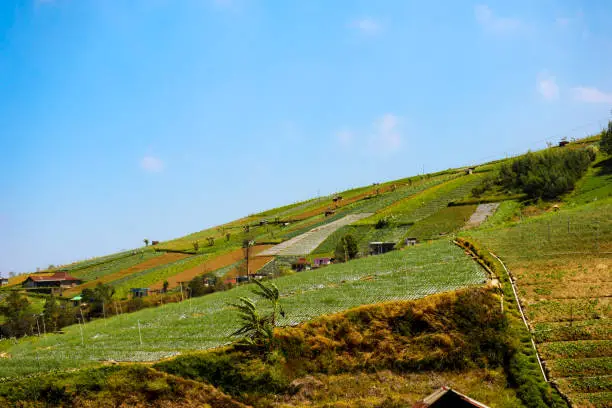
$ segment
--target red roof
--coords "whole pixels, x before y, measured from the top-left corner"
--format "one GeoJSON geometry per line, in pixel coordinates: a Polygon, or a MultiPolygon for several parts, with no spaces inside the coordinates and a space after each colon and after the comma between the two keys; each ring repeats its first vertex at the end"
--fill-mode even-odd
{"type": "Polygon", "coordinates": [[[54,281],[78,281],[80,280],[74,277],[73,277],[66,272],[57,272],[52,275],[48,276],[37,276],[33,275],[29,276],[29,279],[39,282],[54,281]]]}

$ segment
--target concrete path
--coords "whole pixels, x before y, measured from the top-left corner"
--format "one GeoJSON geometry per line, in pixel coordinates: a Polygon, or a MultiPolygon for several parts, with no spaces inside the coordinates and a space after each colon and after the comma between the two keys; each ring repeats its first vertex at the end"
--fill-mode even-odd
{"type": "Polygon", "coordinates": [[[478,226],[482,223],[491,215],[495,212],[499,205],[499,203],[489,203],[485,204],[480,204],[470,218],[466,224],[464,228],[473,228],[478,226]]]}
{"type": "Polygon", "coordinates": [[[284,256],[307,255],[315,249],[328,237],[334,232],[340,228],[372,215],[372,213],[362,213],[358,214],[351,214],[330,223],[315,228],[307,232],[297,236],[259,253],[258,256],[273,256],[282,255],[284,256]]]}

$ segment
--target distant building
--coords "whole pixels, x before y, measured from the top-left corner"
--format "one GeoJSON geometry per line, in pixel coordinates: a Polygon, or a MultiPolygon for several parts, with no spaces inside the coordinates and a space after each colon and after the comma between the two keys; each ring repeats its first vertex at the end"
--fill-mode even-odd
{"type": "Polygon", "coordinates": [[[339,201],[343,200],[343,197],[339,195],[334,197],[333,198],[333,202],[335,202],[335,203],[339,201]]]}
{"type": "Polygon", "coordinates": [[[569,144],[569,141],[565,140],[561,140],[563,141],[560,141],[558,145],[559,147],[563,147],[569,144]]]}
{"type": "Polygon", "coordinates": [[[153,240],[155,241],[151,241],[151,245],[158,245],[159,243],[159,241],[157,241],[153,240]]]}
{"type": "Polygon", "coordinates": [[[307,258],[299,258],[299,259],[292,263],[291,265],[292,269],[298,272],[311,269],[311,264],[305,259],[307,258]]]}
{"type": "Polygon", "coordinates": [[[227,278],[229,279],[225,279],[224,282],[225,285],[235,285],[237,283],[237,279],[235,278],[227,278]]]}
{"type": "Polygon", "coordinates": [[[395,246],[395,242],[370,242],[369,245],[370,251],[370,255],[376,255],[383,254],[389,252],[393,250],[395,246]]]}
{"type": "Polygon", "coordinates": [[[327,211],[326,209],[324,216],[325,214],[325,217],[331,216],[331,215],[335,214],[335,211],[330,209],[328,209],[327,211]]]}
{"type": "Polygon", "coordinates": [[[462,394],[450,388],[444,386],[427,397],[413,405],[413,408],[489,408],[489,407],[462,394]]]}
{"type": "Polygon", "coordinates": [[[313,262],[313,266],[315,267],[319,267],[324,266],[331,264],[331,258],[315,258],[313,262]]]}
{"type": "Polygon", "coordinates": [[[131,288],[130,291],[132,295],[133,298],[140,298],[149,296],[149,288],[131,288]]]}
{"type": "Polygon", "coordinates": [[[9,284],[9,279],[7,278],[0,278],[0,287],[5,286],[9,284]]]}
{"type": "Polygon", "coordinates": [[[418,243],[418,239],[413,237],[410,237],[405,239],[405,245],[408,246],[413,246],[417,244],[418,243]]]}
{"type": "Polygon", "coordinates": [[[466,174],[470,175],[474,173],[475,169],[475,167],[470,167],[468,168],[467,168],[465,172],[466,172],[466,174]]]}
{"type": "Polygon", "coordinates": [[[23,287],[32,289],[39,288],[58,288],[56,289],[71,288],[80,285],[83,281],[74,277],[73,277],[66,272],[57,272],[52,275],[46,275],[42,276],[30,275],[22,284],[23,287]]]}

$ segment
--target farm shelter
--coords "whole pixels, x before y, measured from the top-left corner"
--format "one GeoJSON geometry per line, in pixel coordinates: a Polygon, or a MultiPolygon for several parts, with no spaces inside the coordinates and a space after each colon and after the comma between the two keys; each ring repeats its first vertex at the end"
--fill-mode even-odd
{"type": "Polygon", "coordinates": [[[311,264],[305,259],[307,258],[300,258],[291,264],[291,268],[296,271],[299,272],[306,270],[310,270],[311,268],[311,264]]]}
{"type": "Polygon", "coordinates": [[[410,237],[405,239],[405,245],[408,246],[413,246],[417,244],[418,243],[418,239],[413,237],[410,237]]]}
{"type": "Polygon", "coordinates": [[[327,258],[326,257],[322,258],[315,258],[313,261],[313,265],[314,267],[318,267],[325,266],[331,264],[331,258],[327,258]]]}
{"type": "Polygon", "coordinates": [[[73,302],[73,306],[79,306],[82,300],[82,296],[80,295],[79,295],[72,297],[70,300],[73,302]]]}
{"type": "Polygon", "coordinates": [[[395,242],[370,242],[369,245],[370,251],[370,255],[376,255],[383,254],[389,252],[393,250],[395,246],[395,242]]]}
{"type": "Polygon", "coordinates": [[[5,286],[9,284],[9,282],[8,278],[0,278],[0,287],[3,286],[5,286]]]}
{"type": "Polygon", "coordinates": [[[449,387],[443,386],[427,397],[413,405],[413,408],[475,408],[473,407],[482,408],[487,408],[489,407],[464,395],[454,390],[449,387]]]}
{"type": "Polygon", "coordinates": [[[570,143],[566,140],[561,140],[563,141],[560,141],[558,145],[559,147],[563,147],[569,144],[570,143]]]}
{"type": "Polygon", "coordinates": [[[130,292],[131,292],[133,298],[138,298],[147,297],[149,294],[149,288],[130,288],[130,292]]]}
{"type": "Polygon", "coordinates": [[[73,277],[66,272],[57,272],[49,276],[37,276],[33,275],[29,276],[22,284],[23,287],[32,289],[37,288],[56,288],[60,289],[65,288],[71,288],[83,283],[82,280],[73,277]]]}

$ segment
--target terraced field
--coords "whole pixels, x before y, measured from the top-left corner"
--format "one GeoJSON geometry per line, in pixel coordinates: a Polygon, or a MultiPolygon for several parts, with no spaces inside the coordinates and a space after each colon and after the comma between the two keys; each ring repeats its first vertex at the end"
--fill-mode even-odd
{"type": "Polygon", "coordinates": [[[332,233],[342,227],[372,215],[369,213],[364,213],[360,214],[353,214],[345,216],[338,220],[320,226],[286,241],[260,253],[259,256],[276,256],[303,255],[308,254],[316,248],[332,233]]]}
{"type": "MultiPolygon", "coordinates": [[[[93,321],[83,326],[76,325],[63,329],[65,334],[23,339],[16,344],[12,341],[0,340],[0,351],[9,357],[3,359],[0,365],[0,377],[15,376],[51,370],[62,370],[92,365],[104,360],[129,361],[151,361],[174,355],[183,351],[205,349],[225,344],[232,340],[227,336],[238,327],[237,315],[229,305],[242,296],[251,296],[251,285],[243,285],[228,291],[215,293],[183,302],[93,321]]],[[[281,292],[283,306],[287,313],[280,323],[291,325],[325,314],[337,312],[361,305],[391,300],[414,299],[471,285],[482,284],[486,279],[484,271],[457,247],[447,241],[439,240],[431,244],[371,257],[279,278],[275,280],[281,292]]]]}
{"type": "Polygon", "coordinates": [[[612,322],[612,306],[610,299],[612,290],[612,199],[607,199],[576,207],[562,207],[561,211],[546,214],[495,228],[483,228],[465,233],[484,244],[504,260],[516,280],[518,291],[548,375],[557,382],[561,391],[570,397],[577,407],[609,407],[612,400],[612,322]]]}

